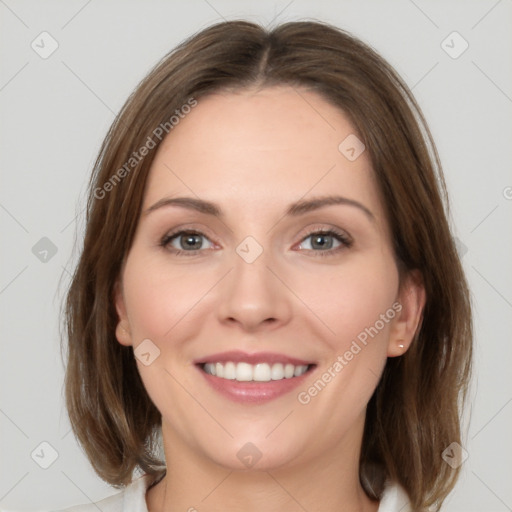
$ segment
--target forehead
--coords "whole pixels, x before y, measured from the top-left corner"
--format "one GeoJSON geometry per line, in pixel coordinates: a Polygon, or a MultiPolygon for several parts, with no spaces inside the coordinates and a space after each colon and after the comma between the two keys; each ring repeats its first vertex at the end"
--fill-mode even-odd
{"type": "Polygon", "coordinates": [[[201,198],[231,205],[235,209],[279,208],[303,197],[331,194],[340,194],[368,205],[377,217],[382,213],[368,155],[365,150],[356,160],[346,158],[346,141],[357,142],[354,128],[342,110],[329,103],[316,93],[308,90],[281,86],[258,90],[218,93],[199,99],[196,107],[177,124],[160,145],[149,175],[144,202],[144,208],[165,196],[195,195],[201,198]]]}

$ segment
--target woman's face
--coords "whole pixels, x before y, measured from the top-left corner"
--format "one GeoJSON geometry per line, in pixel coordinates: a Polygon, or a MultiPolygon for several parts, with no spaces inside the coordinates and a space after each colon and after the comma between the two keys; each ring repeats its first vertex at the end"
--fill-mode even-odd
{"type": "Polygon", "coordinates": [[[367,403],[375,389],[388,356],[398,356],[406,350],[419,320],[419,291],[408,281],[400,288],[389,231],[368,156],[345,115],[313,92],[278,87],[255,91],[211,95],[198,101],[198,105],[171,131],[158,150],[150,172],[137,231],[122,272],[115,304],[120,318],[116,334],[120,343],[134,346],[139,372],[149,395],[161,413],[165,443],[194,457],[232,468],[255,467],[265,469],[295,465],[351,452],[357,458],[367,403]]]}

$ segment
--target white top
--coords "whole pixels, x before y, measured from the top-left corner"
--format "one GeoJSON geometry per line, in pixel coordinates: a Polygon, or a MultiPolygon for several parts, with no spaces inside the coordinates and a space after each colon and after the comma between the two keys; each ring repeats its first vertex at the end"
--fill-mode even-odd
{"type": "MultiPolygon", "coordinates": [[[[95,503],[75,506],[58,511],[56,512],[98,512],[99,509],[103,512],[148,512],[145,498],[147,489],[154,479],[151,475],[145,475],[136,479],[122,491],[114,495],[95,503]]],[[[386,485],[379,507],[378,512],[411,512],[411,510],[408,498],[403,488],[397,484],[386,485]]]]}

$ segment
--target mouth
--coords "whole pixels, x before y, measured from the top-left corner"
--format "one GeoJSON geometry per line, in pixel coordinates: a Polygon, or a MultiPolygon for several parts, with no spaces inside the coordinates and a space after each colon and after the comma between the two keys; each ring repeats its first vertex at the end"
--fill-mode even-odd
{"type": "Polygon", "coordinates": [[[235,402],[250,403],[262,403],[279,397],[290,392],[302,383],[316,367],[316,363],[294,358],[279,354],[264,353],[248,354],[236,351],[213,355],[195,363],[196,366],[211,387],[217,392],[235,402]]]}

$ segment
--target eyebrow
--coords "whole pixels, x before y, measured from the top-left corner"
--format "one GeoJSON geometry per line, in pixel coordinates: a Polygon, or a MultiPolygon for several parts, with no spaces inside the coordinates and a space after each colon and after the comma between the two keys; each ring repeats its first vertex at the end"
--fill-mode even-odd
{"type": "MultiPolygon", "coordinates": [[[[307,200],[300,200],[288,206],[285,215],[292,216],[299,216],[319,209],[326,206],[335,205],[343,205],[355,207],[362,211],[371,221],[375,221],[375,217],[371,211],[365,206],[357,201],[340,196],[329,195],[307,200]]],[[[220,218],[224,217],[224,214],[219,206],[212,202],[196,198],[188,197],[175,197],[171,198],[162,198],[144,211],[145,216],[158,209],[169,206],[177,206],[220,218]]]]}

